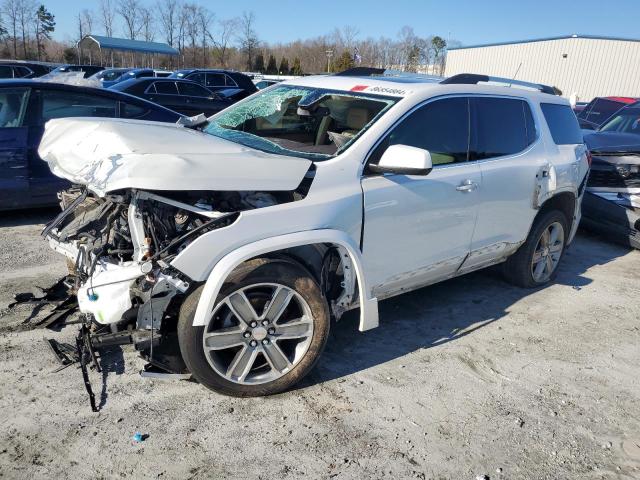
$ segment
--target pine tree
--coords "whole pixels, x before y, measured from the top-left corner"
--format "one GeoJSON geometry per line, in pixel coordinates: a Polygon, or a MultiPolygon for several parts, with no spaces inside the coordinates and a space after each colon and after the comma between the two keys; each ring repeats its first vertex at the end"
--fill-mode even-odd
{"type": "Polygon", "coordinates": [[[264,73],[265,69],[264,60],[264,56],[261,54],[257,54],[253,65],[253,71],[261,73],[264,73]]]}
{"type": "Polygon", "coordinates": [[[55,16],[46,9],[44,5],[40,5],[36,12],[36,32],[37,54],[38,61],[40,60],[44,49],[44,40],[51,40],[51,35],[55,28],[56,23],[55,20],[55,16]]]}
{"type": "Polygon", "coordinates": [[[301,67],[301,63],[299,58],[295,56],[293,63],[293,65],[289,74],[298,76],[303,75],[303,71],[301,67]]]}
{"type": "Polygon", "coordinates": [[[288,75],[289,73],[289,66],[288,59],[284,57],[281,60],[278,72],[281,75],[288,75]]]}
{"type": "Polygon", "coordinates": [[[269,57],[268,63],[266,69],[266,74],[275,75],[278,73],[276,61],[275,57],[271,54],[269,57]]]}
{"type": "Polygon", "coordinates": [[[354,61],[352,56],[349,51],[345,50],[338,58],[333,65],[332,71],[339,72],[352,68],[354,65],[354,61]]]}

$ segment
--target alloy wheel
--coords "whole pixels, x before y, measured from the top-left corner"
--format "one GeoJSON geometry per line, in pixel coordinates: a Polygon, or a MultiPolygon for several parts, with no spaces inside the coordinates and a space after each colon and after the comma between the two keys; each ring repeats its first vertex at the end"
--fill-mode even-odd
{"type": "Polygon", "coordinates": [[[216,372],[227,380],[243,385],[268,383],[282,377],[298,364],[306,354],[312,339],[314,327],[311,309],[305,299],[298,293],[287,286],[276,283],[262,283],[246,286],[232,292],[218,303],[203,334],[203,345],[207,361],[216,372]]]}
{"type": "Polygon", "coordinates": [[[539,283],[543,283],[550,279],[560,261],[564,246],[564,229],[560,222],[552,222],[542,233],[538,241],[532,258],[531,267],[531,271],[534,281],[539,283]]]}

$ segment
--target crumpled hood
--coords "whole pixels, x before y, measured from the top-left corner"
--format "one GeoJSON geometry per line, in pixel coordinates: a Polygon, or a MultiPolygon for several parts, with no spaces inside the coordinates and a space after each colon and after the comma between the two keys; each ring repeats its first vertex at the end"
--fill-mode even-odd
{"type": "Polygon", "coordinates": [[[236,190],[240,191],[255,190],[275,191],[294,190],[300,183],[311,164],[310,160],[266,153],[207,134],[171,124],[118,119],[70,118],[48,121],[38,152],[41,158],[46,161],[54,174],[72,182],[85,185],[100,196],[112,191],[128,188],[155,190],[236,190]]]}

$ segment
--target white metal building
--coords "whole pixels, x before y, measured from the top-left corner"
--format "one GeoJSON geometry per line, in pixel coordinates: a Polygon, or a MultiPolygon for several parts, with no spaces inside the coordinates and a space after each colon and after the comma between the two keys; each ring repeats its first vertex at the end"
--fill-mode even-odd
{"type": "Polygon", "coordinates": [[[504,77],[535,82],[557,87],[568,97],[575,93],[580,101],[588,101],[597,96],[623,96],[640,97],[640,40],[582,35],[546,38],[523,41],[450,48],[447,55],[445,75],[450,76],[461,73],[473,73],[504,77]]]}

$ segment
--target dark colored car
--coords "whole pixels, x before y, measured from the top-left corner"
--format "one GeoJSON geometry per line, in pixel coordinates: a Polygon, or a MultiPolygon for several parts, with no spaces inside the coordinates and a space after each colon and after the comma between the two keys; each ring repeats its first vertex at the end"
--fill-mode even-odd
{"type": "Polygon", "coordinates": [[[260,80],[255,83],[257,89],[261,90],[273,85],[282,82],[279,80],[270,80],[262,79],[264,80],[260,80]]]}
{"type": "Polygon", "coordinates": [[[139,78],[120,82],[110,87],[110,89],[127,93],[161,105],[188,116],[192,116],[204,113],[207,117],[214,114],[234,103],[234,99],[213,92],[199,84],[191,81],[172,78],[139,78]]]}
{"type": "Polygon", "coordinates": [[[241,95],[236,95],[238,100],[246,97],[254,93],[258,90],[252,80],[246,75],[239,72],[227,70],[209,70],[185,69],[183,70],[178,70],[171,75],[170,78],[183,79],[187,79],[193,81],[202,85],[213,91],[223,90],[232,88],[242,90],[241,95]]]}
{"type": "Polygon", "coordinates": [[[109,80],[102,80],[102,86],[106,88],[110,87],[118,83],[132,79],[142,78],[165,77],[170,76],[172,72],[166,71],[156,70],[148,68],[127,68],[118,76],[109,80]]]}
{"type": "Polygon", "coordinates": [[[0,79],[27,78],[33,78],[42,76],[47,74],[52,70],[52,66],[46,64],[35,62],[8,62],[4,61],[0,63],[0,79]]]}
{"type": "Polygon", "coordinates": [[[0,210],[6,210],[53,205],[57,203],[56,193],[69,186],[67,182],[53,175],[48,166],[38,155],[37,151],[46,123],[49,119],[72,117],[102,117],[135,119],[168,122],[176,122],[182,115],[165,108],[135,97],[107,89],[84,87],[31,80],[2,80],[0,84],[0,210]]]}
{"type": "Polygon", "coordinates": [[[580,111],[577,115],[581,129],[596,130],[601,126],[615,113],[622,108],[637,101],[638,99],[627,97],[596,97],[580,111]]]}
{"type": "Polygon", "coordinates": [[[621,109],[612,116],[598,131],[584,135],[585,142],[592,156],[592,165],[582,206],[583,212],[583,226],[602,233],[610,240],[640,249],[640,101],[621,109]]]}
{"type": "Polygon", "coordinates": [[[108,68],[110,69],[105,69],[93,74],[90,78],[98,80],[102,83],[104,87],[107,87],[114,83],[124,74],[133,69],[129,68],[108,68]]]}
{"type": "Polygon", "coordinates": [[[51,71],[53,75],[60,73],[77,72],[84,72],[84,78],[88,78],[100,71],[104,70],[104,67],[100,66],[88,65],[63,65],[51,71]]]}

